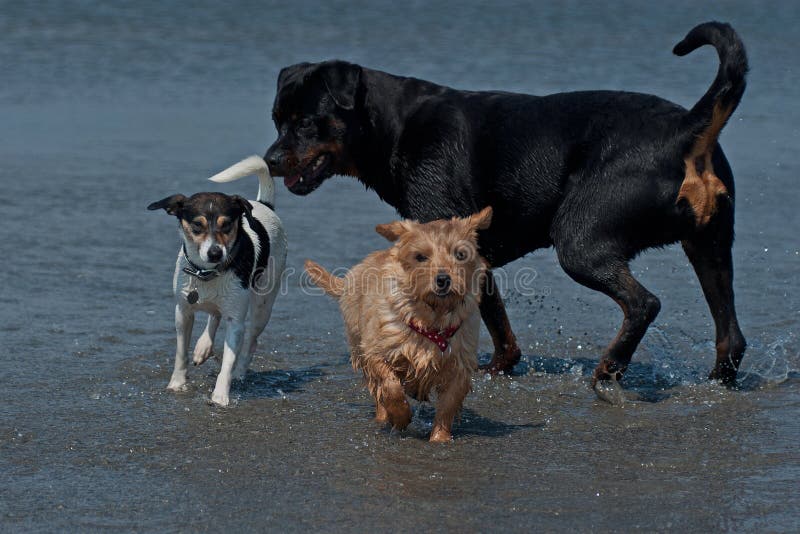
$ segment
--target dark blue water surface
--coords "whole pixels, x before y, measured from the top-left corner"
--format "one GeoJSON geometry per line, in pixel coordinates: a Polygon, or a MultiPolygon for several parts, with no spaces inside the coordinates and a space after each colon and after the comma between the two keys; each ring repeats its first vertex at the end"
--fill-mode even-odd
{"type": "MultiPolygon", "coordinates": [[[[799,168],[800,2],[491,2],[169,2],[0,2],[0,200],[3,231],[0,331],[4,369],[0,381],[0,531],[360,530],[795,531],[800,521],[800,416],[800,309],[799,168]],[[308,198],[294,197],[279,183],[277,205],[290,238],[289,278],[245,384],[233,389],[234,405],[224,410],[206,405],[218,363],[191,370],[191,391],[178,395],[166,392],[174,347],[171,282],[178,242],[173,220],[144,206],[168,194],[212,189],[255,196],[255,179],[214,188],[203,179],[245,156],[263,152],[276,136],[269,115],[279,69],[295,62],[338,58],[467,89],[500,89],[538,94],[596,88],[652,92],[689,107],[703,94],[716,73],[717,59],[711,48],[677,59],[669,50],[696,23],[711,19],[730,20],[747,44],[751,65],[749,88],[721,138],[737,178],[736,290],[740,321],[749,343],[739,391],[726,390],[703,380],[713,363],[713,323],[689,264],[678,246],[646,254],[634,263],[636,275],[664,303],[661,313],[641,344],[626,382],[629,401],[623,409],[598,403],[588,386],[588,374],[622,319],[613,302],[572,282],[559,268],[552,251],[539,251],[507,267],[505,279],[535,270],[527,295],[506,287],[509,313],[525,356],[512,377],[476,377],[453,443],[440,447],[427,444],[433,410],[421,405],[409,430],[395,434],[373,426],[371,401],[349,363],[340,317],[333,301],[301,292],[297,271],[308,256],[330,267],[349,266],[385,244],[372,228],[395,217],[394,211],[352,179],[334,178],[308,198]]],[[[487,358],[492,344],[483,331],[480,357],[487,358]]]]}

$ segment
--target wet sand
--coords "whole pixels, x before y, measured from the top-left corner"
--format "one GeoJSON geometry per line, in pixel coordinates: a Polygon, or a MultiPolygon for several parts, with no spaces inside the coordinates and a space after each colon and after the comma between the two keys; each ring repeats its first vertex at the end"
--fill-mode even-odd
{"type": "MultiPolygon", "coordinates": [[[[634,5],[543,7],[535,18],[527,9],[504,4],[489,12],[476,6],[393,9],[351,4],[309,10],[301,22],[287,6],[264,12],[254,6],[184,11],[159,4],[103,7],[92,2],[45,15],[23,4],[10,6],[0,24],[0,55],[11,65],[0,93],[5,139],[0,148],[0,185],[10,254],[0,298],[0,329],[5,365],[0,393],[0,531],[27,531],[403,530],[632,531],[795,531],[799,522],[800,318],[796,148],[800,140],[795,39],[800,10],[789,2],[761,12],[742,1],[710,14],[692,3],[637,11],[634,5]],[[653,92],[688,106],[702,95],[717,69],[713,51],[678,60],[669,50],[694,23],[711,18],[731,20],[747,44],[753,71],[745,98],[721,138],[737,178],[736,292],[740,321],[749,344],[738,389],[730,390],[704,380],[713,363],[713,324],[696,279],[679,246],[647,253],[634,262],[635,275],[662,300],[662,312],[643,340],[625,381],[627,404],[619,409],[598,401],[588,386],[591,369],[622,318],[614,302],[570,281],[548,249],[509,265],[505,277],[534,272],[523,293],[507,285],[505,302],[525,356],[512,375],[490,379],[477,373],[452,444],[428,445],[433,409],[419,404],[410,429],[397,433],[375,425],[369,395],[349,364],[339,311],[330,299],[303,291],[297,271],[308,256],[329,267],[348,267],[385,243],[372,228],[395,217],[391,209],[351,179],[335,178],[309,197],[294,197],[279,183],[277,204],[290,238],[289,275],[246,381],[232,390],[233,405],[225,410],[207,404],[219,363],[190,369],[190,390],[178,395],[166,392],[174,351],[171,280],[178,243],[173,219],[144,210],[148,203],[169,194],[207,189],[255,196],[256,180],[213,187],[202,180],[245,155],[262,152],[275,136],[268,114],[279,67],[294,61],[339,57],[464,88],[499,88],[543,94],[567,89],[614,88],[653,92]]],[[[480,357],[487,361],[492,343],[483,330],[480,357]]]]}

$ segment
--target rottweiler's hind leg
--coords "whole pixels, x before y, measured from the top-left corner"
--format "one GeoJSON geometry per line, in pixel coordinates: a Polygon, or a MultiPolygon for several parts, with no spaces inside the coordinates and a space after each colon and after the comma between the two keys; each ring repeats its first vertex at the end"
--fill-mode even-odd
{"type": "MultiPolygon", "coordinates": [[[[684,250],[693,266],[699,280],[715,323],[716,333],[716,364],[709,377],[713,380],[719,380],[728,385],[735,383],[739,366],[744,354],[746,343],[738,324],[734,303],[732,258],[731,254],[732,238],[732,220],[729,225],[730,229],[721,229],[712,220],[712,226],[704,228],[702,232],[682,242],[684,250]]],[[[718,224],[728,226],[727,218],[722,217],[718,224]]]]}
{"type": "MultiPolygon", "coordinates": [[[[564,247],[558,251],[559,259],[564,270],[574,279],[581,284],[604,293],[612,298],[620,307],[624,314],[624,319],[615,339],[610,343],[593,373],[592,385],[596,393],[601,399],[616,405],[623,404],[624,398],[619,383],[631,360],[633,354],[649,326],[660,311],[660,303],[658,298],[641,285],[632,275],[627,261],[613,257],[597,257],[584,248],[564,247]]],[[[609,250],[600,244],[592,249],[598,251],[609,250]]]]}

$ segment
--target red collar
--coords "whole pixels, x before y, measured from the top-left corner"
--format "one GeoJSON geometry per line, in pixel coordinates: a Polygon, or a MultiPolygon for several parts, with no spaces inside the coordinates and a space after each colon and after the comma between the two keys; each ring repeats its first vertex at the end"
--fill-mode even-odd
{"type": "Polygon", "coordinates": [[[449,347],[449,341],[460,327],[460,325],[452,326],[442,330],[426,330],[417,325],[413,319],[407,324],[411,329],[428,339],[438,346],[443,354],[449,347]]]}

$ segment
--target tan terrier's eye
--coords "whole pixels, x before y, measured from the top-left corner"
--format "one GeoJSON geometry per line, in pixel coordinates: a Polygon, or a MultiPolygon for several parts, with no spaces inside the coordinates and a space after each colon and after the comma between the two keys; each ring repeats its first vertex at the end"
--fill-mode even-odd
{"type": "Polygon", "coordinates": [[[416,261],[421,263],[427,261],[428,259],[428,257],[423,254],[419,253],[415,256],[416,261]]]}
{"type": "Polygon", "coordinates": [[[457,261],[464,261],[468,259],[469,254],[467,250],[463,248],[460,248],[455,251],[454,255],[457,261]]]}

